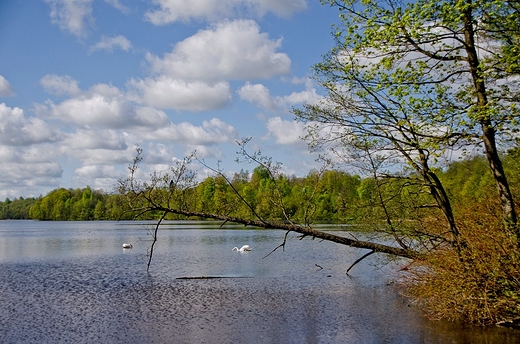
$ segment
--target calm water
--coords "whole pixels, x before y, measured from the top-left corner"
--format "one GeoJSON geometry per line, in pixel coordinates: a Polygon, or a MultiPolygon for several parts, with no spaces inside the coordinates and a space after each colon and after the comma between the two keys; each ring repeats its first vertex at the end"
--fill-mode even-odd
{"type": "Polygon", "coordinates": [[[244,229],[237,226],[220,227],[216,223],[186,222],[172,222],[161,228],[150,271],[146,273],[151,224],[132,222],[58,222],[0,221],[0,343],[520,343],[520,331],[500,328],[483,329],[429,321],[406,299],[398,295],[392,282],[397,278],[398,263],[382,265],[374,255],[359,264],[346,277],[345,269],[364,252],[332,243],[289,236],[285,251],[279,250],[263,258],[283,241],[284,231],[244,229]],[[232,247],[249,244],[253,250],[246,253],[233,252],[232,247]],[[178,279],[199,276],[227,277],[211,279],[178,279]],[[123,242],[133,243],[133,249],[123,250],[121,246],[123,242]]]}

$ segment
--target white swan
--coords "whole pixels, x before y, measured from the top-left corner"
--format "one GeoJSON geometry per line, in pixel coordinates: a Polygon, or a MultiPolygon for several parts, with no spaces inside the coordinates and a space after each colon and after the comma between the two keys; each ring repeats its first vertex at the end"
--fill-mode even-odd
{"type": "Polygon", "coordinates": [[[242,252],[251,251],[251,249],[249,245],[243,245],[240,249],[237,247],[233,247],[232,251],[233,251],[237,250],[235,251],[242,252]]]}
{"type": "Polygon", "coordinates": [[[132,244],[127,243],[123,243],[122,247],[124,248],[122,249],[129,249],[133,248],[132,244]]]}

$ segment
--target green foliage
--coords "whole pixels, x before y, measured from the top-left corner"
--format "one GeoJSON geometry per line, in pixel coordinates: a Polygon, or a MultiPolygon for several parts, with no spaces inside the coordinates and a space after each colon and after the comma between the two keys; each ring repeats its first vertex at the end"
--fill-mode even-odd
{"type": "Polygon", "coordinates": [[[312,218],[321,221],[345,221],[354,217],[358,196],[356,190],[361,178],[337,171],[326,171],[323,178],[318,181],[314,172],[303,178],[289,177],[282,175],[275,180],[270,177],[269,173],[260,167],[255,169],[250,179],[243,174],[232,179],[234,190],[221,177],[209,177],[195,187],[196,198],[195,202],[197,211],[212,213],[223,213],[251,219],[256,217],[250,208],[239,199],[235,192],[236,190],[258,215],[268,220],[284,220],[283,208],[290,218],[302,222],[308,217],[309,206],[312,202],[312,218]],[[281,200],[277,197],[279,192],[281,200]]]}
{"type": "MultiPolygon", "coordinates": [[[[477,205],[489,202],[496,190],[496,186],[493,179],[487,162],[485,156],[477,156],[470,158],[452,162],[444,172],[439,173],[440,178],[448,191],[449,196],[453,203],[455,209],[464,208],[469,205],[477,205]]],[[[510,184],[512,193],[516,198],[517,203],[520,195],[520,148],[515,148],[504,154],[503,159],[504,169],[510,184]]],[[[459,214],[464,215],[464,211],[459,214]]]]}
{"type": "MultiPolygon", "coordinates": [[[[327,98],[319,104],[307,104],[293,111],[297,119],[306,123],[311,148],[329,150],[345,161],[356,161],[384,157],[389,160],[385,167],[376,163],[377,170],[402,172],[402,168],[392,168],[395,160],[421,178],[448,221],[451,233],[456,237],[458,231],[445,188],[437,179],[431,167],[455,147],[473,146],[484,149],[496,188],[495,193],[502,205],[504,223],[508,230],[516,230],[516,211],[496,144],[518,136],[519,119],[520,82],[518,78],[520,15],[517,1],[462,0],[454,2],[450,0],[389,1],[369,0],[321,0],[339,9],[341,21],[335,28],[336,45],[314,69],[317,82],[328,92],[327,98]]],[[[487,183],[483,180],[475,181],[467,186],[478,187],[478,182],[487,183]]],[[[476,189],[466,191],[479,197],[476,189]]],[[[517,233],[520,242],[520,229],[517,233]]]]}
{"type": "MultiPolygon", "coordinates": [[[[341,21],[335,28],[336,45],[315,68],[316,80],[328,93],[327,98],[319,104],[308,104],[294,111],[296,118],[307,124],[311,149],[325,149],[336,154],[339,159],[364,165],[374,178],[362,180],[358,193],[367,218],[372,221],[387,217],[385,233],[391,233],[402,248],[419,241],[427,255],[418,284],[426,292],[420,293],[427,307],[436,316],[488,324],[507,316],[519,317],[518,283],[520,235],[516,212],[518,205],[518,150],[510,151],[504,158],[497,147],[510,145],[514,139],[518,140],[520,88],[520,14],[518,1],[484,0],[385,0],[321,0],[339,9],[341,21]],[[451,164],[444,173],[435,168],[439,159],[450,155],[454,148],[484,150],[486,158],[479,157],[451,164]],[[408,222],[412,235],[401,232],[408,222]],[[439,209],[444,216],[439,219],[439,209]],[[395,159],[400,166],[395,168],[395,159]]],[[[329,207],[324,203],[321,212],[329,207]]]]}
{"type": "Polygon", "coordinates": [[[44,197],[41,197],[35,200],[29,210],[26,218],[41,220],[65,221],[72,220],[81,220],[85,221],[92,220],[118,220],[124,218],[124,212],[119,200],[119,195],[111,195],[98,191],[94,191],[88,186],[83,189],[66,189],[62,188],[52,191],[44,197]]]}
{"type": "MultiPolygon", "coordinates": [[[[336,170],[327,170],[320,174],[313,170],[304,178],[280,176],[274,181],[268,174],[257,168],[252,175],[243,171],[233,177],[231,183],[244,200],[249,203],[256,212],[268,220],[279,220],[283,218],[279,202],[274,202],[276,187],[280,190],[284,207],[288,216],[296,221],[358,222],[384,222],[385,214],[380,202],[378,191],[382,192],[387,209],[392,218],[418,221],[431,215],[432,210],[420,209],[419,205],[428,203],[418,186],[398,179],[376,180],[368,177],[364,178],[336,170]]],[[[46,197],[8,200],[0,203],[1,219],[76,220],[107,220],[130,219],[131,215],[126,213],[120,195],[106,194],[87,187],[83,189],[59,189],[51,191],[46,197]]],[[[488,200],[494,191],[494,184],[486,162],[483,156],[476,157],[451,163],[444,172],[438,171],[440,179],[445,186],[456,210],[462,205],[476,205],[488,200]]],[[[238,197],[232,187],[221,177],[209,177],[192,188],[184,191],[183,199],[198,211],[210,213],[224,213],[246,218],[254,218],[254,214],[238,197]]],[[[511,180],[511,186],[515,195],[520,195],[520,149],[513,149],[504,155],[504,166],[511,180]]],[[[150,219],[157,218],[158,214],[146,215],[150,219]]]]}
{"type": "Polygon", "coordinates": [[[7,198],[4,202],[0,202],[0,219],[27,219],[29,216],[29,210],[36,200],[35,198],[25,198],[21,197],[17,199],[11,200],[7,198]]]}
{"type": "Polygon", "coordinates": [[[451,163],[446,172],[441,174],[441,178],[444,184],[449,191],[450,196],[453,202],[460,204],[466,202],[477,203],[482,201],[495,191],[492,177],[486,162],[485,157],[481,156],[477,156],[471,159],[468,159],[451,163]]]}

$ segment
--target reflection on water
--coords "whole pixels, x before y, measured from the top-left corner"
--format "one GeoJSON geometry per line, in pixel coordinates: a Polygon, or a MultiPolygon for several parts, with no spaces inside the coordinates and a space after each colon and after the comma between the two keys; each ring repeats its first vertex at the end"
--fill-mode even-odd
{"type": "Polygon", "coordinates": [[[283,239],[284,232],[263,230],[244,230],[234,226],[219,228],[220,224],[192,222],[173,223],[161,230],[150,273],[146,273],[147,251],[151,239],[147,234],[147,224],[122,222],[63,222],[1,221],[0,230],[0,343],[74,342],[79,343],[391,343],[519,343],[519,331],[498,328],[484,329],[428,321],[387,283],[395,277],[396,265],[376,266],[372,257],[356,266],[348,278],[344,271],[362,252],[331,243],[297,239],[290,236],[285,252],[277,251],[265,258],[283,239]],[[249,244],[254,251],[244,253],[231,252],[232,247],[249,244]],[[207,279],[177,279],[198,276],[221,276],[229,278],[207,279]],[[122,242],[132,242],[134,249],[122,250],[122,242]]]}

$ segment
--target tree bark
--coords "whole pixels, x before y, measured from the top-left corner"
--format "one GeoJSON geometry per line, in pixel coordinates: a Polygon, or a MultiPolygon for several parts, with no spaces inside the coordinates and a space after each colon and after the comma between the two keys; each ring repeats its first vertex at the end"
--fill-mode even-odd
{"type": "Polygon", "coordinates": [[[489,115],[486,113],[488,105],[487,93],[485,81],[480,69],[480,63],[475,44],[475,34],[473,24],[472,6],[465,6],[463,11],[465,43],[469,66],[476,94],[478,119],[482,130],[482,137],[485,153],[492,173],[495,180],[501,204],[503,220],[507,228],[514,231],[520,241],[520,233],[517,227],[517,218],[513,199],[497,148],[495,136],[496,133],[489,115]]]}

